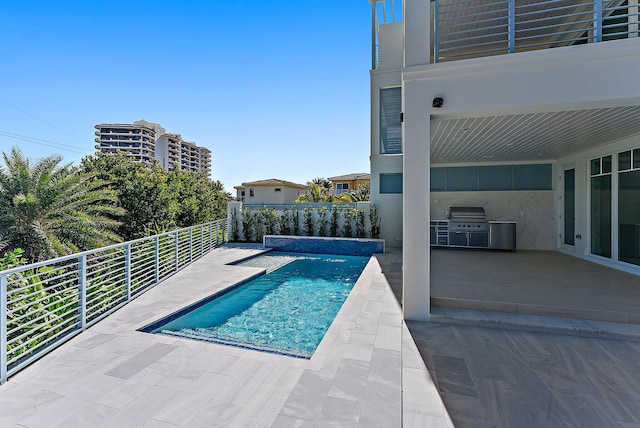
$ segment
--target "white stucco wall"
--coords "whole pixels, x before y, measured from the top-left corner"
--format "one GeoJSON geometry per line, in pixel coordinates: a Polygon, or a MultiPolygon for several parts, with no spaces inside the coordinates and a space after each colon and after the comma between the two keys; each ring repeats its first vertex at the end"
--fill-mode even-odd
{"type": "Polygon", "coordinates": [[[427,103],[437,96],[444,97],[444,107],[431,112],[442,118],[484,116],[544,111],[555,111],[579,108],[624,106],[640,104],[640,85],[629,84],[637,79],[637,72],[640,68],[640,50],[636,39],[625,39],[603,43],[575,46],[427,65],[423,65],[405,69],[403,76],[404,82],[412,82],[413,91],[427,103]]]}
{"type": "Polygon", "coordinates": [[[403,22],[397,22],[381,25],[378,34],[379,39],[378,62],[378,68],[381,70],[399,70],[403,65],[402,45],[403,41],[403,22]]]}
{"type": "MultiPolygon", "coordinates": [[[[399,68],[394,70],[371,70],[371,145],[370,149],[371,173],[370,198],[372,202],[376,204],[381,222],[380,238],[385,239],[387,247],[402,247],[402,194],[380,194],[380,173],[402,173],[403,155],[380,155],[380,116],[380,88],[397,87],[401,86],[401,73],[399,68]]],[[[395,39],[398,44],[397,51],[402,51],[401,39],[395,39]]]]}

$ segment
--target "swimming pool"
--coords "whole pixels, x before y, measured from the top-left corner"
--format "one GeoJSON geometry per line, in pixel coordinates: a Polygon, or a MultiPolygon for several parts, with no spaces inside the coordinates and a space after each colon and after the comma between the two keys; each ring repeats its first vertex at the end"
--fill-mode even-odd
{"type": "Polygon", "coordinates": [[[262,255],[246,264],[261,266],[281,266],[276,269],[244,284],[225,290],[153,324],[142,331],[195,339],[271,352],[303,358],[310,358],[322,339],[368,261],[369,257],[284,253],[262,255]]]}

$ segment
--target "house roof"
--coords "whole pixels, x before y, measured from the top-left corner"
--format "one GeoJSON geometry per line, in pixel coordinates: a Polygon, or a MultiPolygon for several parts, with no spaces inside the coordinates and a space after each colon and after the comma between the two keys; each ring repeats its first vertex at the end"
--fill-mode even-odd
{"type": "Polygon", "coordinates": [[[334,181],[346,181],[361,180],[365,180],[370,179],[370,174],[368,173],[354,173],[350,174],[332,177],[328,177],[329,180],[334,181]]]}
{"type": "Polygon", "coordinates": [[[254,187],[267,186],[281,186],[306,190],[307,186],[305,185],[274,178],[269,179],[261,180],[249,182],[243,182],[242,185],[233,187],[236,189],[240,189],[245,188],[250,186],[254,187]]]}

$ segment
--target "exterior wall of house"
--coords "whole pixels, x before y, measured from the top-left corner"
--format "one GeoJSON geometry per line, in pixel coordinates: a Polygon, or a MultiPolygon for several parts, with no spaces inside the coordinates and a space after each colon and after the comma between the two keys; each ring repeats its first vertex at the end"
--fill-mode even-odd
{"type": "Polygon", "coordinates": [[[285,186],[248,186],[245,188],[237,189],[237,200],[242,200],[241,191],[245,190],[244,202],[247,204],[272,204],[293,203],[300,194],[304,193],[302,190],[285,186]],[[251,196],[250,189],[253,189],[253,196],[251,196]],[[276,191],[276,189],[280,189],[280,191],[276,191]]]}
{"type": "Polygon", "coordinates": [[[283,187],[282,188],[282,202],[285,203],[291,203],[295,201],[299,196],[305,193],[302,189],[283,187]]]}
{"type": "Polygon", "coordinates": [[[405,85],[405,93],[409,91],[422,98],[425,111],[437,118],[485,116],[592,108],[640,105],[640,85],[631,85],[640,66],[640,52],[637,39],[625,39],[603,43],[575,46],[468,60],[418,66],[404,71],[403,78],[405,85]],[[431,100],[436,97],[444,97],[443,108],[436,109],[431,107],[431,100]]]}
{"type": "Polygon", "coordinates": [[[340,193],[351,192],[355,190],[362,185],[370,182],[370,179],[365,179],[343,180],[332,180],[333,187],[330,191],[330,193],[335,195],[339,195],[340,193]],[[348,187],[347,190],[338,190],[339,185],[343,185],[347,183],[348,187]]]}
{"type": "MultiPolygon", "coordinates": [[[[402,247],[402,194],[380,194],[380,174],[402,173],[403,154],[380,154],[380,88],[401,87],[401,73],[399,69],[371,70],[371,144],[370,151],[371,155],[370,200],[376,204],[381,221],[380,237],[385,239],[387,247],[402,247]]],[[[396,39],[397,50],[402,50],[401,39],[396,39]]],[[[390,49],[393,45],[384,45],[390,49]]]]}

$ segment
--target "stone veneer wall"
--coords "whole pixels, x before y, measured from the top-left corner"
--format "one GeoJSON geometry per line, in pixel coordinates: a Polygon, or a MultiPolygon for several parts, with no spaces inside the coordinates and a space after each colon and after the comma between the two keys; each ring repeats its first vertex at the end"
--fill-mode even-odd
{"type": "Polygon", "coordinates": [[[533,250],[554,250],[556,246],[556,230],[554,200],[554,191],[491,191],[479,192],[431,192],[431,220],[447,219],[449,206],[480,206],[484,208],[488,220],[517,221],[517,248],[533,250]]]}
{"type": "Polygon", "coordinates": [[[327,254],[361,256],[370,256],[375,253],[384,253],[384,240],[379,239],[355,238],[319,237],[284,236],[280,235],[268,235],[263,238],[263,246],[278,251],[302,253],[327,254]]]}

